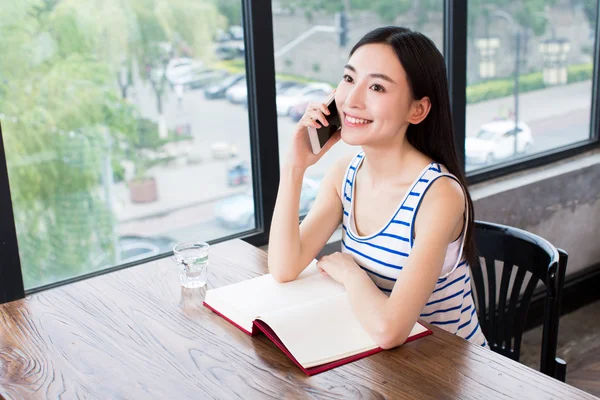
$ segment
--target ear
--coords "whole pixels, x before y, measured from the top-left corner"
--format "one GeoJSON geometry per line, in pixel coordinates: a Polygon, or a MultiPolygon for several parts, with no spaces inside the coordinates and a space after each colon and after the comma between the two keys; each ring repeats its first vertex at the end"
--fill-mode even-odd
{"type": "Polygon", "coordinates": [[[412,124],[418,124],[424,120],[427,116],[431,108],[431,102],[428,96],[424,97],[414,101],[411,107],[410,118],[409,116],[408,122],[412,124]]]}

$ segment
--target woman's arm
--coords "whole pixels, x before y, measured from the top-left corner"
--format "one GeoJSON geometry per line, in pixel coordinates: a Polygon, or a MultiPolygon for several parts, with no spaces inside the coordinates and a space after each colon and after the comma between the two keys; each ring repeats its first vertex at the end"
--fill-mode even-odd
{"type": "Polygon", "coordinates": [[[280,183],[272,220],[269,238],[268,261],[269,271],[278,282],[293,281],[307,266],[325,244],[341,221],[341,202],[337,196],[336,181],[341,182],[339,163],[335,163],[326,175],[321,184],[315,201],[300,228],[298,222],[298,211],[303,177],[308,167],[314,164],[334,145],[341,139],[339,130],[330,138],[319,154],[314,155],[309,141],[307,127],[317,128],[328,125],[325,114],[330,114],[327,106],[322,103],[311,103],[303,116],[296,126],[284,166],[281,171],[280,183]]]}
{"type": "Polygon", "coordinates": [[[304,171],[287,165],[282,169],[281,180],[272,222],[269,240],[268,263],[270,272],[277,281],[284,282],[293,280],[305,269],[327,242],[342,220],[342,204],[338,192],[344,172],[344,163],[349,162],[348,157],[343,157],[334,164],[329,170],[321,183],[316,199],[300,227],[298,221],[298,213],[300,193],[304,171]]]}
{"type": "Polygon", "coordinates": [[[349,255],[339,253],[331,257],[325,257],[319,261],[319,267],[345,285],[353,309],[363,327],[381,348],[388,349],[404,343],[433,291],[442,269],[448,246],[455,238],[463,223],[463,214],[465,210],[465,199],[461,186],[452,179],[439,179],[433,183],[421,205],[416,218],[416,237],[411,253],[389,298],[380,291],[367,275],[352,259],[349,255]]]}

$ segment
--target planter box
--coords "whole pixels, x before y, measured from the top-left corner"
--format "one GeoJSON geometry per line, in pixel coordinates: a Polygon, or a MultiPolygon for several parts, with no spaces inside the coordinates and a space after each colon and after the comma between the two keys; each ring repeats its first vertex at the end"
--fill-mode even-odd
{"type": "Polygon", "coordinates": [[[154,177],[137,180],[133,180],[129,182],[130,200],[134,203],[148,203],[156,201],[158,197],[156,181],[154,177]]]}

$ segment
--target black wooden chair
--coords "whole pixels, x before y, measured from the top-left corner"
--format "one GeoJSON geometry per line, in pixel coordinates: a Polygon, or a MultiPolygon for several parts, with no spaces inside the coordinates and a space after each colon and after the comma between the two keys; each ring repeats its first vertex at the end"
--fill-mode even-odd
{"type": "Polygon", "coordinates": [[[476,298],[478,316],[481,327],[492,350],[516,361],[519,361],[521,341],[530,303],[538,282],[545,284],[545,300],[540,368],[541,372],[564,382],[566,375],[566,362],[556,357],[561,297],[568,256],[566,252],[556,248],[543,238],[520,229],[476,220],[474,234],[479,255],[477,264],[471,266],[473,289],[476,298]],[[499,292],[496,285],[497,274],[501,275],[499,292]],[[481,258],[484,262],[485,268],[481,265],[481,258]]]}

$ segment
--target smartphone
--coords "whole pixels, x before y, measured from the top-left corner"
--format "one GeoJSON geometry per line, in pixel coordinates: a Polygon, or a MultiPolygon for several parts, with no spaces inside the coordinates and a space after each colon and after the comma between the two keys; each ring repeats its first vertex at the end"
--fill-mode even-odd
{"type": "Polygon", "coordinates": [[[335,93],[332,93],[325,103],[327,106],[330,114],[325,116],[329,124],[328,126],[323,126],[320,128],[308,127],[308,132],[313,154],[318,154],[328,141],[341,127],[341,123],[335,101],[335,93]]]}

